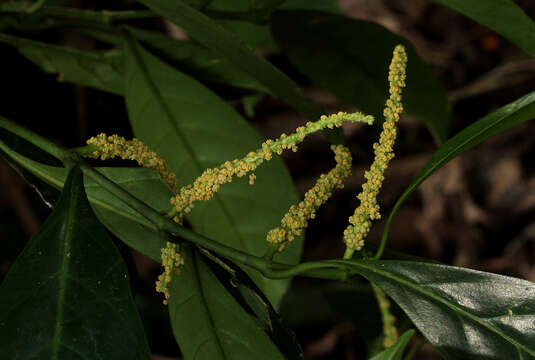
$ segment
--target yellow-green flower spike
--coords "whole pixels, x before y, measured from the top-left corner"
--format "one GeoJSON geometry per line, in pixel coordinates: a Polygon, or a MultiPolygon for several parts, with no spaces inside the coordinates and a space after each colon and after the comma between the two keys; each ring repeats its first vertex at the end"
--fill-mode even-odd
{"type": "Polygon", "coordinates": [[[139,165],[156,170],[162,179],[171,189],[175,194],[178,188],[178,185],[175,174],[169,170],[164,159],[151,150],[141,141],[135,138],[131,140],[127,140],[117,135],[108,136],[102,133],[87,140],[87,144],[95,146],[98,150],[96,150],[88,156],[95,158],[99,158],[103,160],[119,157],[126,160],[135,160],[139,165]]]}
{"type": "Polygon", "coordinates": [[[172,280],[172,276],[179,273],[180,268],[184,263],[183,257],[181,255],[178,251],[177,245],[168,241],[166,247],[161,250],[162,265],[164,268],[164,272],[159,275],[158,279],[155,284],[156,291],[164,294],[165,298],[162,302],[166,305],[168,304],[170,297],[169,284],[172,280]]]}
{"type": "Polygon", "coordinates": [[[383,325],[383,345],[385,348],[389,348],[397,342],[398,338],[398,333],[397,329],[395,325],[396,318],[391,314],[390,309],[390,302],[387,297],[383,290],[377,286],[375,284],[371,283],[381,314],[383,325]]]}
{"type": "Polygon", "coordinates": [[[267,235],[267,241],[271,243],[280,244],[277,250],[282,251],[286,245],[299,236],[306,227],[309,219],[313,219],[318,208],[328,200],[332,194],[332,191],[337,188],[343,188],[345,179],[351,174],[351,166],[352,160],[350,152],[348,148],[342,145],[333,145],[331,148],[335,154],[335,158],[337,165],[328,174],[322,174],[314,186],[305,194],[304,199],[297,205],[292,205],[282,219],[280,226],[269,231],[267,235]]]}
{"type": "MultiPolygon", "coordinates": [[[[326,128],[340,127],[345,122],[364,122],[369,124],[373,123],[374,117],[360,113],[349,113],[340,112],[329,116],[323,115],[317,122],[309,122],[304,126],[298,127],[295,133],[290,135],[282,134],[278,140],[267,140],[262,144],[260,149],[250,153],[240,160],[227,161],[218,167],[205,170],[193,183],[185,186],[180,189],[175,197],[170,200],[174,208],[168,215],[174,218],[175,221],[181,223],[183,217],[193,209],[195,201],[202,200],[210,200],[223,184],[231,182],[234,176],[242,177],[253,171],[266,160],[270,160],[274,153],[281,155],[284,150],[291,149],[297,152],[297,144],[301,143],[307,135],[326,128]]],[[[249,183],[253,184],[256,178],[253,173],[249,178],[249,183]]]]}
{"type": "Polygon", "coordinates": [[[362,191],[358,196],[360,203],[355,212],[349,219],[350,224],[344,232],[344,240],[348,249],[353,250],[360,250],[364,245],[364,241],[371,227],[371,220],[380,219],[379,206],[377,205],[376,198],[384,180],[384,172],[393,156],[394,158],[393,147],[397,133],[396,124],[403,110],[401,99],[402,88],[405,87],[407,56],[403,45],[398,45],[394,50],[388,79],[390,84],[390,96],[386,103],[384,111],[385,120],[379,141],[373,145],[375,157],[369,171],[365,172],[366,183],[362,187],[362,191]]]}

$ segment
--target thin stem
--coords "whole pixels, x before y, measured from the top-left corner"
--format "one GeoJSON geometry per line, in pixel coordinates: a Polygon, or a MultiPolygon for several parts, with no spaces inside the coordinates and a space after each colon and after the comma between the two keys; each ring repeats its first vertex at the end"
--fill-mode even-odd
{"type": "MultiPolygon", "coordinates": [[[[174,222],[116,184],[84,161],[76,151],[66,149],[46,139],[19,125],[0,117],[0,126],[28,141],[61,160],[67,166],[78,165],[85,174],[124,203],[141,214],[158,228],[216,253],[224,257],[255,269],[270,278],[285,278],[297,275],[329,279],[347,280],[349,273],[344,268],[344,264],[330,261],[311,262],[294,265],[289,265],[278,263],[258,257],[225,245],[185,228],[174,222]]],[[[176,239],[169,240],[177,243],[176,239]]]]}
{"type": "Polygon", "coordinates": [[[0,116],[0,127],[1,127],[22,138],[35,145],[51,155],[57,158],[63,162],[68,155],[69,151],[45,138],[24,127],[19,125],[4,118],[0,116]]]}
{"type": "Polygon", "coordinates": [[[347,247],[346,246],[345,252],[343,258],[344,260],[348,260],[352,258],[355,250],[351,248],[347,247]]]}
{"type": "Polygon", "coordinates": [[[274,256],[277,252],[280,246],[280,244],[274,243],[270,243],[269,246],[264,255],[263,258],[267,260],[272,260],[274,256]]]}
{"type": "Polygon", "coordinates": [[[96,22],[105,24],[109,24],[114,21],[139,19],[159,17],[159,15],[150,10],[136,10],[114,11],[104,10],[98,11],[72,8],[63,6],[43,5],[35,9],[33,7],[27,8],[20,6],[3,7],[2,10],[6,12],[24,13],[33,12],[38,12],[43,15],[53,17],[67,18],[77,20],[96,22]]]}

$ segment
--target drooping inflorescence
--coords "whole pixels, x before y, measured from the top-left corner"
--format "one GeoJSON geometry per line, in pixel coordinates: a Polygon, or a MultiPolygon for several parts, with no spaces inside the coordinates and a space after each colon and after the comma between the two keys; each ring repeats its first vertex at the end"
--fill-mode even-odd
{"type": "MultiPolygon", "coordinates": [[[[137,139],[127,140],[117,135],[106,136],[103,132],[95,137],[90,138],[86,144],[91,145],[97,149],[86,155],[95,158],[99,158],[103,160],[119,157],[126,160],[135,160],[139,165],[156,170],[164,182],[176,193],[178,186],[175,174],[170,171],[167,167],[164,159],[148,148],[144,143],[137,139]]],[[[182,257],[178,252],[178,248],[176,244],[167,241],[166,247],[161,249],[162,265],[165,271],[158,278],[155,285],[156,291],[164,294],[165,298],[163,302],[167,304],[170,297],[169,286],[173,273],[178,273],[179,267],[183,265],[184,261],[182,257]]]]}
{"type": "MultiPolygon", "coordinates": [[[[181,223],[184,216],[193,209],[195,201],[211,199],[223,184],[231,182],[234,176],[242,177],[253,171],[266,160],[270,160],[274,153],[280,155],[284,150],[291,149],[297,152],[297,145],[304,140],[305,136],[314,132],[327,128],[332,128],[341,126],[345,122],[364,122],[369,124],[373,124],[373,117],[359,113],[346,113],[341,112],[329,116],[323,115],[317,122],[309,122],[304,126],[298,127],[294,133],[290,135],[283,134],[276,140],[266,140],[257,151],[251,152],[241,159],[237,160],[227,161],[218,167],[205,170],[194,182],[181,188],[178,193],[171,201],[174,206],[174,210],[169,215],[174,217],[175,221],[181,223]]],[[[255,180],[256,176],[252,173],[249,178],[249,183],[253,184],[255,180]]]]}
{"type": "Polygon", "coordinates": [[[369,171],[365,172],[366,183],[362,187],[362,191],[358,196],[360,203],[355,212],[349,219],[350,224],[344,232],[344,240],[348,249],[359,250],[364,246],[364,240],[368,233],[371,227],[371,220],[380,219],[379,207],[376,199],[384,179],[384,173],[391,159],[394,157],[393,148],[397,133],[396,124],[403,110],[401,99],[402,89],[405,85],[407,56],[403,45],[397,45],[394,51],[388,79],[390,84],[390,97],[386,102],[386,106],[384,110],[385,121],[383,125],[383,129],[378,142],[373,145],[375,157],[369,171]]]}
{"type": "Polygon", "coordinates": [[[164,159],[151,150],[141,141],[135,138],[131,140],[126,139],[117,135],[108,136],[102,133],[87,140],[87,144],[95,146],[96,150],[86,155],[95,158],[99,158],[102,160],[111,159],[119,156],[121,159],[137,161],[139,165],[156,170],[162,179],[171,189],[175,194],[179,185],[174,174],[169,170],[164,159]]]}
{"type": "Polygon", "coordinates": [[[173,274],[178,274],[180,268],[184,263],[184,259],[178,251],[178,247],[176,243],[167,242],[166,247],[161,249],[162,266],[164,267],[164,272],[160,274],[156,282],[155,287],[156,291],[164,294],[165,298],[163,303],[167,305],[170,297],[169,287],[169,283],[171,282],[173,274]]]}
{"type": "Polygon", "coordinates": [[[351,174],[351,166],[352,160],[350,152],[348,148],[342,145],[333,145],[331,148],[335,154],[336,166],[326,174],[322,174],[314,186],[305,194],[304,199],[297,205],[292,205],[281,221],[281,225],[269,231],[267,235],[267,241],[273,244],[280,244],[277,250],[281,251],[289,243],[301,234],[306,227],[308,219],[313,219],[318,208],[330,198],[334,189],[339,189],[343,188],[345,179],[351,174]]]}
{"type": "Polygon", "coordinates": [[[396,317],[391,313],[390,308],[391,305],[389,300],[383,290],[376,285],[372,283],[371,284],[374,291],[381,315],[383,324],[383,345],[386,349],[392,346],[398,341],[398,333],[397,329],[395,325],[396,317]]]}

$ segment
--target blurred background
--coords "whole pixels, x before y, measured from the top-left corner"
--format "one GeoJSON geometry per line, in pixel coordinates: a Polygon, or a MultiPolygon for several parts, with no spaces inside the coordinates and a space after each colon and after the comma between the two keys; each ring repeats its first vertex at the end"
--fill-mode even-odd
{"type": "MultiPolygon", "coordinates": [[[[388,243],[389,250],[427,258],[453,265],[535,280],[535,141],[535,122],[528,121],[482,144],[451,162],[422,184],[403,206],[394,219],[388,243]]],[[[423,0],[403,1],[338,0],[338,5],[348,16],[377,23],[408,39],[431,68],[447,92],[452,108],[451,136],[483,116],[535,89],[535,62],[513,44],[484,27],[458,13],[423,0]]],[[[46,74],[7,44],[0,44],[0,114],[66,146],[75,147],[84,144],[86,139],[101,132],[132,137],[123,97],[58,81],[56,75],[46,74]]],[[[296,332],[307,359],[361,359],[380,347],[381,322],[373,294],[365,284],[350,288],[341,284],[295,279],[282,305],[281,317],[296,332]],[[377,311],[376,321],[369,320],[370,311],[377,311]]],[[[345,127],[346,138],[354,157],[355,174],[318,213],[308,228],[303,256],[303,261],[340,257],[344,250],[341,235],[353,210],[358,204],[356,197],[362,184],[364,172],[373,160],[372,143],[377,140],[378,130],[354,124],[345,127]]],[[[50,210],[37,192],[0,157],[0,281],[29,238],[37,232],[50,210]]],[[[394,203],[437,148],[423,123],[402,116],[395,157],[386,173],[386,180],[379,198],[383,219],[375,222],[367,241],[377,244],[383,231],[384,221],[394,203]]],[[[155,359],[180,359],[161,300],[152,289],[159,268],[156,263],[116,241],[129,265],[133,288],[147,331],[155,359]]],[[[238,93],[221,91],[220,95],[229,101],[265,138],[274,138],[303,124],[303,119],[279,100],[265,96],[253,106],[238,93]]],[[[327,138],[321,134],[315,134],[305,141],[297,153],[288,152],[283,155],[301,197],[320,175],[334,165],[327,138]]],[[[357,111],[330,93],[316,87],[273,48],[267,46],[262,50],[269,60],[299,82],[305,93],[327,112],[357,111]]],[[[106,49],[106,45],[74,31],[49,30],[34,34],[37,40],[83,49],[106,49]]],[[[69,5],[86,8],[122,10],[138,5],[128,1],[71,1],[69,5]]],[[[131,22],[147,29],[158,30],[183,39],[184,33],[174,25],[158,19],[131,22]]],[[[440,359],[429,345],[423,344],[414,359],[440,359]]],[[[535,1],[517,0],[517,4],[535,20],[535,1]]],[[[399,332],[410,325],[398,311],[399,332]]]]}

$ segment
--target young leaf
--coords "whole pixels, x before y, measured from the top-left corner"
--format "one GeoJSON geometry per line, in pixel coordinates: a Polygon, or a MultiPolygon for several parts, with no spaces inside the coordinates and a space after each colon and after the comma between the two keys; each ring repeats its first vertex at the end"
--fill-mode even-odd
{"type": "Polygon", "coordinates": [[[448,162],[458,156],[485,140],[525,121],[535,118],[535,92],[532,92],[490,114],[485,116],[464,129],[441,146],[438,149],[413,181],[406,189],[396,202],[387,220],[383,234],[383,240],[387,238],[390,226],[394,216],[404,202],[421,183],[448,162]]]}
{"type": "MultiPolygon", "coordinates": [[[[165,244],[159,236],[154,226],[143,217],[120,201],[115,196],[104,190],[90,179],[85,179],[85,187],[94,210],[101,222],[115,235],[128,245],[157,261],[161,262],[161,249],[165,244]]],[[[120,186],[159,211],[166,211],[169,206],[169,200],[172,194],[168,187],[164,184],[153,170],[142,168],[99,168],[98,170],[120,186]]],[[[7,154],[9,158],[45,182],[59,189],[63,188],[67,174],[67,170],[63,168],[45,165],[25,157],[12,150],[0,141],[0,149],[7,154]]]]}
{"type": "Polygon", "coordinates": [[[427,339],[441,354],[445,359],[522,359],[535,358],[535,284],[529,281],[462,268],[450,266],[406,261],[365,261],[344,261],[348,269],[353,270],[379,286],[398,304],[427,339]]]}
{"type": "Polygon", "coordinates": [[[535,56],[535,24],[529,16],[512,0],[473,0],[469,1],[459,0],[428,0],[453,9],[478,22],[488,27],[513,42],[531,56],[535,56]]]}
{"type": "Polygon", "coordinates": [[[408,330],[402,335],[394,345],[378,354],[372,357],[370,360],[401,360],[405,349],[408,343],[416,331],[412,330],[408,330]]]}
{"type": "Polygon", "coordinates": [[[84,86],[88,86],[116,94],[121,94],[123,86],[123,71],[120,54],[115,52],[110,51],[106,53],[94,51],[82,50],[49,44],[17,37],[5,34],[0,34],[0,41],[15,46],[20,53],[38,66],[44,71],[48,73],[58,74],[58,80],[79,84],[84,86]]]}
{"type": "Polygon", "coordinates": [[[0,288],[0,347],[4,358],[95,358],[118,359],[150,359],[150,353],[139,316],[130,291],[126,267],[119,253],[105,231],[92,212],[83,188],[82,173],[76,168],[70,172],[59,200],[53,212],[41,227],[39,233],[29,242],[8,273],[0,288]]]}
{"type": "Polygon", "coordinates": [[[215,276],[199,254],[188,246],[182,246],[185,264],[179,275],[174,275],[171,284],[171,294],[169,306],[169,311],[174,333],[181,350],[186,360],[191,359],[203,360],[222,359],[244,360],[255,359],[285,359],[264,332],[227,291],[215,276]]]}
{"type": "Polygon", "coordinates": [[[398,44],[404,44],[408,54],[407,85],[403,95],[403,101],[406,113],[425,122],[439,144],[447,138],[450,115],[449,103],[443,88],[409,42],[378,24],[354,19],[339,15],[316,11],[298,11],[276,11],[272,16],[272,31],[275,39],[296,67],[320,86],[334,93],[345,102],[356,106],[363,111],[381,119],[385,102],[388,97],[388,69],[394,47],[398,44]]]}
{"type": "MultiPolygon", "coordinates": [[[[148,52],[132,40],[125,42],[126,70],[125,98],[131,125],[136,135],[167,161],[169,168],[176,173],[180,185],[190,184],[204,169],[216,166],[230,159],[241,158],[249,152],[260,147],[261,139],[247,123],[226,103],[198,82],[184,74],[172,68],[148,52]]],[[[187,219],[197,232],[233,247],[260,256],[267,249],[266,234],[269,229],[279,222],[282,216],[292,203],[298,202],[288,171],[279,157],[268,162],[256,171],[258,181],[251,187],[242,178],[222,187],[211,201],[198,203],[187,219]]],[[[276,307],[289,282],[264,278],[256,271],[245,269],[276,307]]],[[[301,248],[299,241],[280,255],[282,262],[295,263],[299,259],[301,248]]]]}
{"type": "Polygon", "coordinates": [[[264,59],[253,52],[237,35],[221,26],[205,15],[180,1],[160,0],[139,0],[144,4],[157,13],[165,17],[182,28],[193,38],[206,47],[223,56],[231,63],[266,87],[271,95],[278,97],[285,102],[293,107],[304,116],[311,120],[318,119],[322,112],[315,104],[302,95],[298,86],[287,76],[264,59]]]}

